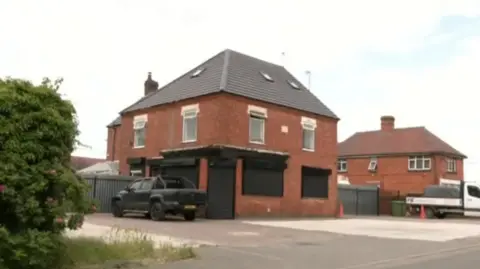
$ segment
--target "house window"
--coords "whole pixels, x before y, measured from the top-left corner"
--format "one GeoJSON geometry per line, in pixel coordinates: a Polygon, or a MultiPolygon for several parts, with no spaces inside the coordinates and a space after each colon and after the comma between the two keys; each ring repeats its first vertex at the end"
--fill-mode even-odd
{"type": "Polygon", "coordinates": [[[456,160],[452,158],[447,158],[447,172],[451,172],[453,173],[457,171],[456,162],[456,160]]]}
{"type": "Polygon", "coordinates": [[[265,123],[267,116],[267,110],[263,108],[253,106],[249,106],[248,108],[249,120],[249,139],[250,143],[264,144],[265,142],[265,123]]]}
{"type": "Polygon", "coordinates": [[[340,172],[346,172],[347,170],[347,160],[341,159],[337,161],[337,171],[340,172]]]}
{"type": "Polygon", "coordinates": [[[134,117],[133,127],[134,131],[134,148],[143,148],[145,145],[146,131],[147,115],[142,115],[134,117]]]}
{"type": "Polygon", "coordinates": [[[131,170],[130,172],[130,176],[143,176],[143,171],[139,169],[137,170],[131,170]]]}
{"type": "Polygon", "coordinates": [[[431,168],[431,159],[430,157],[422,156],[411,156],[413,157],[409,157],[408,169],[411,171],[421,171],[430,170],[431,168]]]}
{"type": "Polygon", "coordinates": [[[368,169],[369,171],[374,172],[377,170],[378,162],[377,158],[373,157],[375,158],[371,158],[369,164],[368,169]]]}
{"type": "Polygon", "coordinates": [[[329,194],[329,177],[332,171],[323,169],[302,166],[301,173],[301,185],[302,183],[301,192],[301,198],[328,198],[329,194]]]}
{"type": "Polygon", "coordinates": [[[182,141],[185,142],[193,142],[197,141],[197,117],[199,112],[199,108],[198,104],[194,104],[196,105],[191,105],[182,107],[182,112],[181,112],[183,119],[183,130],[182,141]]]}
{"type": "Polygon", "coordinates": [[[303,142],[302,149],[306,151],[314,151],[315,149],[315,138],[316,120],[314,119],[309,118],[305,117],[301,117],[301,121],[303,136],[303,142]]]}
{"type": "Polygon", "coordinates": [[[242,193],[244,195],[278,197],[283,197],[284,189],[284,171],[287,165],[283,162],[276,162],[268,160],[245,158],[243,168],[242,193]]]}

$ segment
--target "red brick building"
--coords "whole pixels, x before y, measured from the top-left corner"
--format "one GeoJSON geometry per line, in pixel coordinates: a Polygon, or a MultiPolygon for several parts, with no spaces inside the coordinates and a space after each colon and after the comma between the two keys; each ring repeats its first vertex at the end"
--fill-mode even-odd
{"type": "Polygon", "coordinates": [[[119,117],[108,126],[108,139],[107,160],[119,160],[121,174],[152,175],[162,173],[187,177],[200,188],[208,191],[208,217],[213,218],[231,218],[250,215],[332,215],[336,213],[337,187],[335,165],[337,158],[337,127],[338,117],[283,67],[230,50],[225,50],[197,66],[170,83],[158,89],[158,84],[149,76],[145,84],[144,97],[121,112],[119,117]]]}
{"type": "Polygon", "coordinates": [[[394,192],[398,191],[402,194],[415,193],[421,193],[426,185],[439,184],[440,178],[459,180],[463,180],[463,161],[466,156],[423,127],[403,128],[395,128],[394,124],[395,120],[393,116],[382,116],[380,130],[356,133],[338,145],[339,153],[339,159],[337,163],[337,173],[347,176],[351,184],[379,184],[382,190],[394,192]]]}

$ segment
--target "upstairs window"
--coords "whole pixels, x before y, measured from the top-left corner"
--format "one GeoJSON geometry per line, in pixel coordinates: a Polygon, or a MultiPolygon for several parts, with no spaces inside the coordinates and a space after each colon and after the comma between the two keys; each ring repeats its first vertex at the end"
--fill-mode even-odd
{"type": "Polygon", "coordinates": [[[249,106],[247,111],[249,115],[249,143],[264,144],[265,142],[265,124],[267,116],[267,110],[264,108],[253,106],[249,106]]]}
{"type": "Polygon", "coordinates": [[[301,117],[302,133],[302,138],[303,140],[302,149],[306,151],[315,151],[315,138],[316,120],[314,119],[309,118],[305,117],[301,117]]]}
{"type": "Polygon", "coordinates": [[[447,158],[447,172],[454,173],[457,171],[456,162],[456,160],[452,158],[447,158]]]}
{"type": "Polygon", "coordinates": [[[134,119],[133,123],[134,135],[134,139],[133,144],[134,148],[141,148],[145,147],[146,131],[147,117],[146,113],[145,115],[135,116],[134,119]]]}
{"type": "Polygon", "coordinates": [[[430,170],[431,168],[431,158],[426,156],[410,156],[408,162],[408,170],[411,171],[423,171],[430,170]]]}
{"type": "Polygon", "coordinates": [[[182,142],[186,143],[189,142],[193,142],[197,141],[197,117],[199,112],[199,108],[198,104],[194,104],[196,105],[191,105],[182,107],[182,112],[181,112],[183,120],[183,124],[182,128],[183,132],[182,137],[182,142]]]}
{"type": "Polygon", "coordinates": [[[341,159],[337,161],[337,171],[340,172],[347,172],[347,160],[343,159],[341,159]]]}
{"type": "Polygon", "coordinates": [[[377,158],[373,157],[374,158],[371,158],[369,163],[368,170],[371,172],[376,172],[377,170],[378,162],[377,158]]]}

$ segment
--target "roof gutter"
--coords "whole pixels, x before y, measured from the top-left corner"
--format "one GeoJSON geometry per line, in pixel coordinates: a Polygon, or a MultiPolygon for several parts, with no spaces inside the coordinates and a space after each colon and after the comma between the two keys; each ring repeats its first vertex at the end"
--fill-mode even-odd
{"type": "Polygon", "coordinates": [[[416,155],[439,155],[449,157],[454,157],[458,158],[467,159],[467,156],[462,154],[457,154],[441,151],[432,151],[430,152],[413,152],[391,153],[380,153],[358,154],[340,154],[339,153],[338,158],[348,159],[359,158],[383,157],[400,157],[416,155]]]}

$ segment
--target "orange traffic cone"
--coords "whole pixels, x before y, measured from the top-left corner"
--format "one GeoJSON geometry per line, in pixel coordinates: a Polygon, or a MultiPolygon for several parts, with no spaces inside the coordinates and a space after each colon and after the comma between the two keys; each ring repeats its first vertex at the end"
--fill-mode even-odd
{"type": "Polygon", "coordinates": [[[421,205],[420,212],[420,219],[425,219],[426,217],[425,210],[423,205],[421,205]]]}
{"type": "Polygon", "coordinates": [[[344,215],[344,210],[343,203],[340,203],[338,215],[339,218],[342,218],[344,215]]]}

